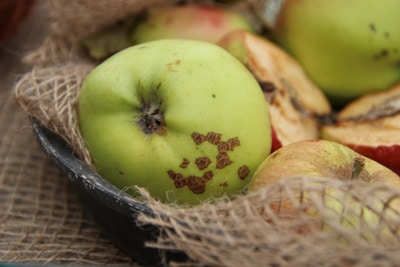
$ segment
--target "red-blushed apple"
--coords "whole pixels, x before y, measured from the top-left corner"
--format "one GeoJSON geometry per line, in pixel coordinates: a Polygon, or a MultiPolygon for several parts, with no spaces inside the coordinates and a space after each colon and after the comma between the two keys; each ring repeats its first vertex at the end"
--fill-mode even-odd
{"type": "MultiPolygon", "coordinates": [[[[304,177],[304,182],[310,184],[315,183],[316,179],[336,179],[349,183],[354,182],[354,190],[357,190],[357,185],[377,185],[381,183],[400,190],[400,177],[388,168],[358,153],[344,145],[332,141],[322,140],[304,140],[284,146],[271,154],[260,164],[249,184],[248,191],[250,193],[263,188],[300,176],[304,177]]],[[[319,218],[323,216],[323,221],[316,219],[311,227],[327,230],[331,230],[333,225],[341,225],[347,227],[362,227],[369,233],[363,233],[368,240],[374,241],[380,234],[390,235],[394,233],[386,227],[379,228],[381,223],[381,213],[387,219],[399,221],[400,217],[400,197],[394,198],[390,192],[384,190],[375,192],[374,201],[357,199],[348,191],[341,191],[339,187],[327,187],[317,193],[302,190],[292,192],[291,197],[271,206],[273,210],[279,213],[291,216],[291,220],[295,220],[298,215],[305,214],[313,218],[319,218]],[[315,201],[320,202],[322,207],[315,206],[315,201]],[[375,228],[381,229],[373,233],[375,228]]],[[[300,225],[298,231],[305,232],[312,230],[308,224],[300,225]]]]}
{"type": "Polygon", "coordinates": [[[359,153],[372,159],[382,164],[391,169],[399,175],[400,173],[400,83],[385,91],[367,94],[353,101],[344,107],[337,115],[337,122],[333,124],[322,127],[322,138],[332,140],[343,144],[351,148],[359,153]]]}
{"type": "Polygon", "coordinates": [[[218,42],[224,35],[231,31],[238,29],[245,29],[249,31],[255,31],[250,22],[241,14],[232,10],[218,6],[194,4],[187,5],[181,5],[165,7],[157,7],[149,8],[144,18],[135,28],[131,34],[131,39],[138,43],[150,41],[163,38],[171,38],[190,39],[206,41],[214,43],[218,42]]]}
{"type": "Polygon", "coordinates": [[[104,59],[110,55],[132,45],[155,40],[169,38],[200,40],[214,43],[227,33],[236,29],[245,29],[251,31],[255,31],[254,27],[246,17],[236,11],[221,6],[194,4],[184,4],[186,5],[156,6],[150,7],[138,16],[124,20],[114,25],[85,37],[82,41],[82,45],[91,58],[98,60],[104,59]]]}
{"type": "Polygon", "coordinates": [[[400,1],[396,0],[349,0],[285,0],[274,25],[271,30],[276,41],[296,58],[302,65],[307,73],[319,87],[323,90],[333,103],[340,105],[367,93],[385,90],[400,81],[400,70],[399,66],[400,56],[400,33],[398,25],[400,25],[400,17],[397,12],[400,8],[400,1]]]}
{"type": "Polygon", "coordinates": [[[147,189],[154,198],[161,201],[182,204],[198,204],[225,195],[229,196],[240,193],[246,186],[255,170],[265,157],[270,153],[271,143],[271,130],[268,114],[268,105],[265,101],[258,83],[249,71],[235,58],[219,46],[208,42],[178,39],[164,39],[136,45],[121,51],[106,60],[95,68],[86,78],[82,86],[79,97],[79,110],[80,128],[97,172],[108,181],[121,189],[137,186],[147,189]]]}
{"type": "Polygon", "coordinates": [[[259,82],[263,90],[266,100],[270,105],[270,114],[271,124],[276,134],[278,143],[272,146],[276,148],[295,142],[308,139],[319,139],[320,135],[321,120],[331,114],[331,109],[330,104],[325,96],[321,91],[307,76],[296,60],[275,44],[260,35],[243,30],[236,30],[225,35],[218,44],[240,60],[253,74],[259,82]]]}

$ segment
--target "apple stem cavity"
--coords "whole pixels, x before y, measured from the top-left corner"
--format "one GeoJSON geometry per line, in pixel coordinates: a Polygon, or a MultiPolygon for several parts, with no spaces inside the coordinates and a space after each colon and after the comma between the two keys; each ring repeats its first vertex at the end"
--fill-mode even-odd
{"type": "Polygon", "coordinates": [[[361,157],[356,157],[353,162],[353,166],[352,170],[351,179],[354,180],[359,178],[360,174],[363,169],[365,165],[365,159],[361,157]]]}
{"type": "Polygon", "coordinates": [[[165,133],[165,124],[164,117],[159,104],[147,104],[142,106],[141,111],[141,115],[139,118],[138,123],[141,128],[145,134],[150,135],[154,133],[161,134],[159,135],[164,135],[165,133]]]}

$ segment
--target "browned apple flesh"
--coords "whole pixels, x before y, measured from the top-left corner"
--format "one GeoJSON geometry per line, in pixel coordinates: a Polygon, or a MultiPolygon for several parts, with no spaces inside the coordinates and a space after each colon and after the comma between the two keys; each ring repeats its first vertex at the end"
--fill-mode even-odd
{"type": "Polygon", "coordinates": [[[366,95],[354,101],[344,108],[338,115],[338,121],[333,125],[323,127],[323,138],[339,142],[372,159],[391,169],[398,174],[400,174],[400,85],[397,85],[386,91],[366,95]]]}
{"type": "Polygon", "coordinates": [[[221,40],[220,45],[236,56],[240,60],[242,61],[258,80],[262,88],[266,99],[270,104],[270,117],[271,123],[282,146],[301,140],[314,139],[320,138],[320,119],[331,113],[331,107],[329,102],[326,97],[318,87],[310,80],[298,62],[283,50],[275,44],[262,36],[242,30],[238,30],[230,33],[221,40]]]}
{"type": "Polygon", "coordinates": [[[367,94],[357,99],[350,103],[342,109],[338,115],[338,120],[350,120],[354,121],[359,120],[370,120],[375,119],[381,117],[385,117],[393,115],[400,113],[400,82],[392,87],[385,91],[367,94]]]}

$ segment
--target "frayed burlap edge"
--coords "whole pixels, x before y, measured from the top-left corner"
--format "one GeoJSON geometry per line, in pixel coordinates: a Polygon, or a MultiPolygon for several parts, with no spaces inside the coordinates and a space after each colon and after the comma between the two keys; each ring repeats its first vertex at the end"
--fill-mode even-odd
{"type": "Polygon", "coordinates": [[[24,75],[18,82],[15,87],[15,92],[17,100],[20,105],[28,114],[37,119],[46,127],[60,136],[67,142],[79,157],[90,165],[91,160],[80,132],[79,127],[77,105],[77,100],[79,93],[79,89],[86,76],[95,65],[84,61],[81,62],[70,62],[53,66],[37,66],[33,67],[32,71],[24,75]]]}
{"type": "Polygon", "coordinates": [[[178,266],[281,266],[394,266],[399,262],[400,220],[399,208],[390,209],[394,202],[400,202],[400,191],[387,185],[352,182],[347,183],[334,179],[324,178],[295,177],[280,181],[276,184],[246,195],[239,196],[234,200],[224,199],[191,208],[181,208],[161,204],[155,201],[142,189],[141,194],[146,197],[148,206],[154,210],[155,217],[144,214],[139,217],[139,223],[155,225],[161,229],[162,234],[156,242],[147,243],[149,247],[161,248],[167,250],[176,250],[185,252],[194,262],[174,263],[178,266]],[[328,197],[333,197],[340,204],[338,209],[328,209],[325,204],[328,197]],[[364,215],[370,211],[380,223],[372,222],[371,217],[364,215]],[[310,216],[310,210],[314,210],[314,216],[310,216]],[[282,204],[290,202],[290,207],[282,204]],[[341,192],[340,196],[332,191],[341,192]]]}

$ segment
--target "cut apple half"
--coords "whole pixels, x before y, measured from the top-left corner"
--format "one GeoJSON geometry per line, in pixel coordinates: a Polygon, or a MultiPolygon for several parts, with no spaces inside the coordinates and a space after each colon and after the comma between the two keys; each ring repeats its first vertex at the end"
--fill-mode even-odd
{"type": "Polygon", "coordinates": [[[332,125],[327,125],[323,127],[322,134],[323,138],[339,142],[351,148],[359,153],[376,161],[389,168],[400,175],[400,83],[385,91],[368,94],[363,96],[349,104],[340,111],[337,116],[337,122],[332,125]]]}
{"type": "Polygon", "coordinates": [[[257,34],[244,30],[236,30],[229,33],[222,38],[218,44],[227,50],[242,62],[253,74],[259,82],[264,93],[265,99],[270,103],[270,118],[272,127],[276,134],[276,140],[280,142],[273,144],[273,150],[291,143],[302,140],[313,139],[320,139],[321,120],[328,118],[331,113],[331,107],[329,101],[319,88],[310,80],[298,62],[277,45],[271,41],[257,34]]]}

